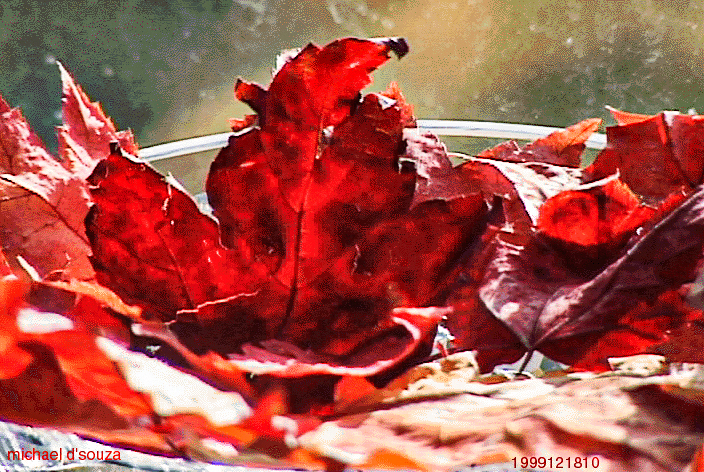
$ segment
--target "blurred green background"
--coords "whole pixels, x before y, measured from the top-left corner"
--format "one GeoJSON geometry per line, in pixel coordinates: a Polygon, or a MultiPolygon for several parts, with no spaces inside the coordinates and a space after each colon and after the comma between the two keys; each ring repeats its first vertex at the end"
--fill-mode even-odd
{"type": "Polygon", "coordinates": [[[132,128],[141,146],[228,130],[227,117],[239,117],[249,109],[233,101],[232,86],[238,75],[267,84],[276,55],[282,49],[300,47],[311,41],[322,44],[341,36],[405,36],[411,44],[411,53],[401,61],[393,60],[376,73],[373,90],[383,89],[390,80],[398,81],[419,117],[502,121],[564,126],[592,116],[607,118],[604,104],[639,113],[655,113],[663,109],[704,110],[703,54],[704,0],[692,1],[537,0],[521,1],[474,0],[452,1],[335,0],[304,2],[297,0],[139,0],[111,1],[1,0],[0,5],[0,92],[12,105],[21,107],[33,126],[51,149],[57,147],[53,128],[60,123],[60,82],[55,60],[60,60],[94,100],[99,100],[120,129],[132,128]]]}

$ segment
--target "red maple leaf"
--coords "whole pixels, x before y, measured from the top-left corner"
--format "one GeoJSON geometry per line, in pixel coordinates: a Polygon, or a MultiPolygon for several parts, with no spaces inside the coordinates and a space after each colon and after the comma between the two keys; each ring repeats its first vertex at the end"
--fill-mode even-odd
{"type": "MultiPolygon", "coordinates": [[[[481,226],[485,208],[481,195],[459,188],[418,197],[418,189],[430,176],[421,169],[452,168],[446,155],[421,163],[403,155],[405,127],[413,126],[412,114],[396,87],[360,98],[360,89],[370,82],[369,73],[388,59],[391,50],[402,56],[407,48],[405,41],[342,39],[321,48],[310,44],[278,69],[268,90],[239,80],[234,93],[257,111],[256,126],[238,131],[213,162],[207,183],[208,196],[219,224],[198,212],[192,200],[145,165],[123,158],[116,149],[90,176],[95,204],[86,221],[98,278],[129,302],[145,307],[145,315],[167,323],[180,342],[198,353],[213,351],[229,357],[231,363],[250,370],[292,377],[314,372],[371,374],[406,358],[422,341],[431,342],[437,322],[447,309],[428,307],[459,272],[459,260],[481,226]]],[[[151,333],[173,342],[167,331],[152,328],[151,333]]]]}

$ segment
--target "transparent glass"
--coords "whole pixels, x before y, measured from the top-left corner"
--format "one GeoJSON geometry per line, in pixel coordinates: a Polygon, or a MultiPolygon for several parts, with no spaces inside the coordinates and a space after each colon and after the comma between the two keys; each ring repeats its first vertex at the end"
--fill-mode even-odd
{"type": "MultiPolygon", "coordinates": [[[[422,119],[417,122],[419,128],[431,131],[441,136],[509,139],[531,141],[545,136],[561,128],[513,123],[506,123],[462,120],[438,120],[422,119]]],[[[148,162],[155,162],[213,150],[226,146],[228,137],[233,133],[227,132],[186,139],[157,145],[145,148],[140,151],[140,157],[148,162]]],[[[603,149],[606,144],[606,136],[595,132],[586,142],[587,149],[603,149]]]]}

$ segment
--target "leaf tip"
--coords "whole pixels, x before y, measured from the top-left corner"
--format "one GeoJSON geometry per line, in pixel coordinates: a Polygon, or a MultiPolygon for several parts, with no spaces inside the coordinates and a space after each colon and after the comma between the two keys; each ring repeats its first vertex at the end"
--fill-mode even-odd
{"type": "Polygon", "coordinates": [[[396,55],[398,59],[402,58],[410,51],[410,47],[407,40],[402,37],[386,37],[384,38],[373,39],[372,41],[385,45],[396,55]]]}
{"type": "Polygon", "coordinates": [[[65,75],[68,75],[68,71],[66,69],[60,61],[56,60],[55,63],[59,69],[61,75],[63,80],[65,75]]]}

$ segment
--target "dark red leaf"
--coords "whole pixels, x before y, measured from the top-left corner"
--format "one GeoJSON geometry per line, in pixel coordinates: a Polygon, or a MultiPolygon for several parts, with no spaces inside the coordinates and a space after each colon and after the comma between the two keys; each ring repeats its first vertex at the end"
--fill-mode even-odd
{"type": "MultiPolygon", "coordinates": [[[[597,188],[582,192],[570,191],[559,195],[544,205],[541,222],[557,239],[537,233],[523,246],[506,241],[501,232],[495,239],[490,261],[474,288],[468,287],[457,293],[459,306],[471,302],[473,291],[479,297],[478,316],[465,312],[462,319],[451,318],[448,324],[458,338],[458,345],[468,349],[481,348],[491,349],[492,342],[475,338],[475,325],[485,326],[491,323],[483,310],[487,309],[497,321],[494,325],[500,334],[507,326],[526,351],[541,349],[559,361],[591,368],[606,365],[607,357],[641,353],[649,346],[665,340],[665,329],[675,329],[689,320],[691,311],[677,308],[662,295],[693,280],[701,257],[704,238],[704,190],[697,191],[657,223],[657,215],[643,221],[648,212],[638,215],[643,235],[637,236],[633,227],[626,233],[614,232],[607,219],[587,217],[594,212],[608,216],[607,207],[623,212],[623,195],[624,190],[616,180],[599,188],[601,204],[591,200],[597,188]]],[[[515,353],[516,344],[509,339],[503,342],[515,353]]],[[[671,295],[677,300],[682,295],[671,295]]]]}
{"type": "MultiPolygon", "coordinates": [[[[461,165],[460,171],[470,187],[503,200],[504,219],[494,221],[495,233],[487,232],[482,246],[473,255],[464,274],[465,283],[454,291],[449,302],[455,309],[447,324],[457,338],[456,349],[478,349],[478,359],[483,368],[515,360],[525,351],[543,350],[562,362],[593,368],[606,366],[606,357],[641,353],[667,339],[666,330],[677,329],[700,315],[685,306],[679,288],[693,280],[702,254],[702,224],[697,214],[701,205],[702,191],[688,197],[681,187],[670,186],[655,207],[646,205],[616,174],[588,172],[584,175],[559,157],[561,148],[555,134],[521,149],[513,143],[504,143],[461,165]],[[549,167],[543,162],[530,162],[531,150],[553,142],[552,156],[541,160],[560,164],[549,167]]],[[[597,123],[584,122],[570,129],[582,143],[597,123]]],[[[648,117],[624,115],[622,120],[637,124],[649,121],[648,117]]],[[[696,162],[696,153],[686,158],[696,162]]],[[[637,138],[629,135],[633,147],[637,138]]],[[[623,153],[633,152],[622,146],[623,153]]],[[[609,148],[619,147],[610,141],[609,148]]]]}
{"type": "Polygon", "coordinates": [[[702,344],[701,329],[697,329],[704,318],[701,311],[692,309],[684,300],[682,293],[672,290],[664,293],[654,300],[633,301],[633,306],[622,310],[615,321],[607,321],[606,329],[583,334],[579,340],[571,337],[551,341],[542,345],[539,350],[548,356],[577,367],[600,370],[608,368],[607,357],[624,357],[640,353],[655,353],[664,355],[668,362],[702,362],[701,351],[696,348],[702,344]]]}

